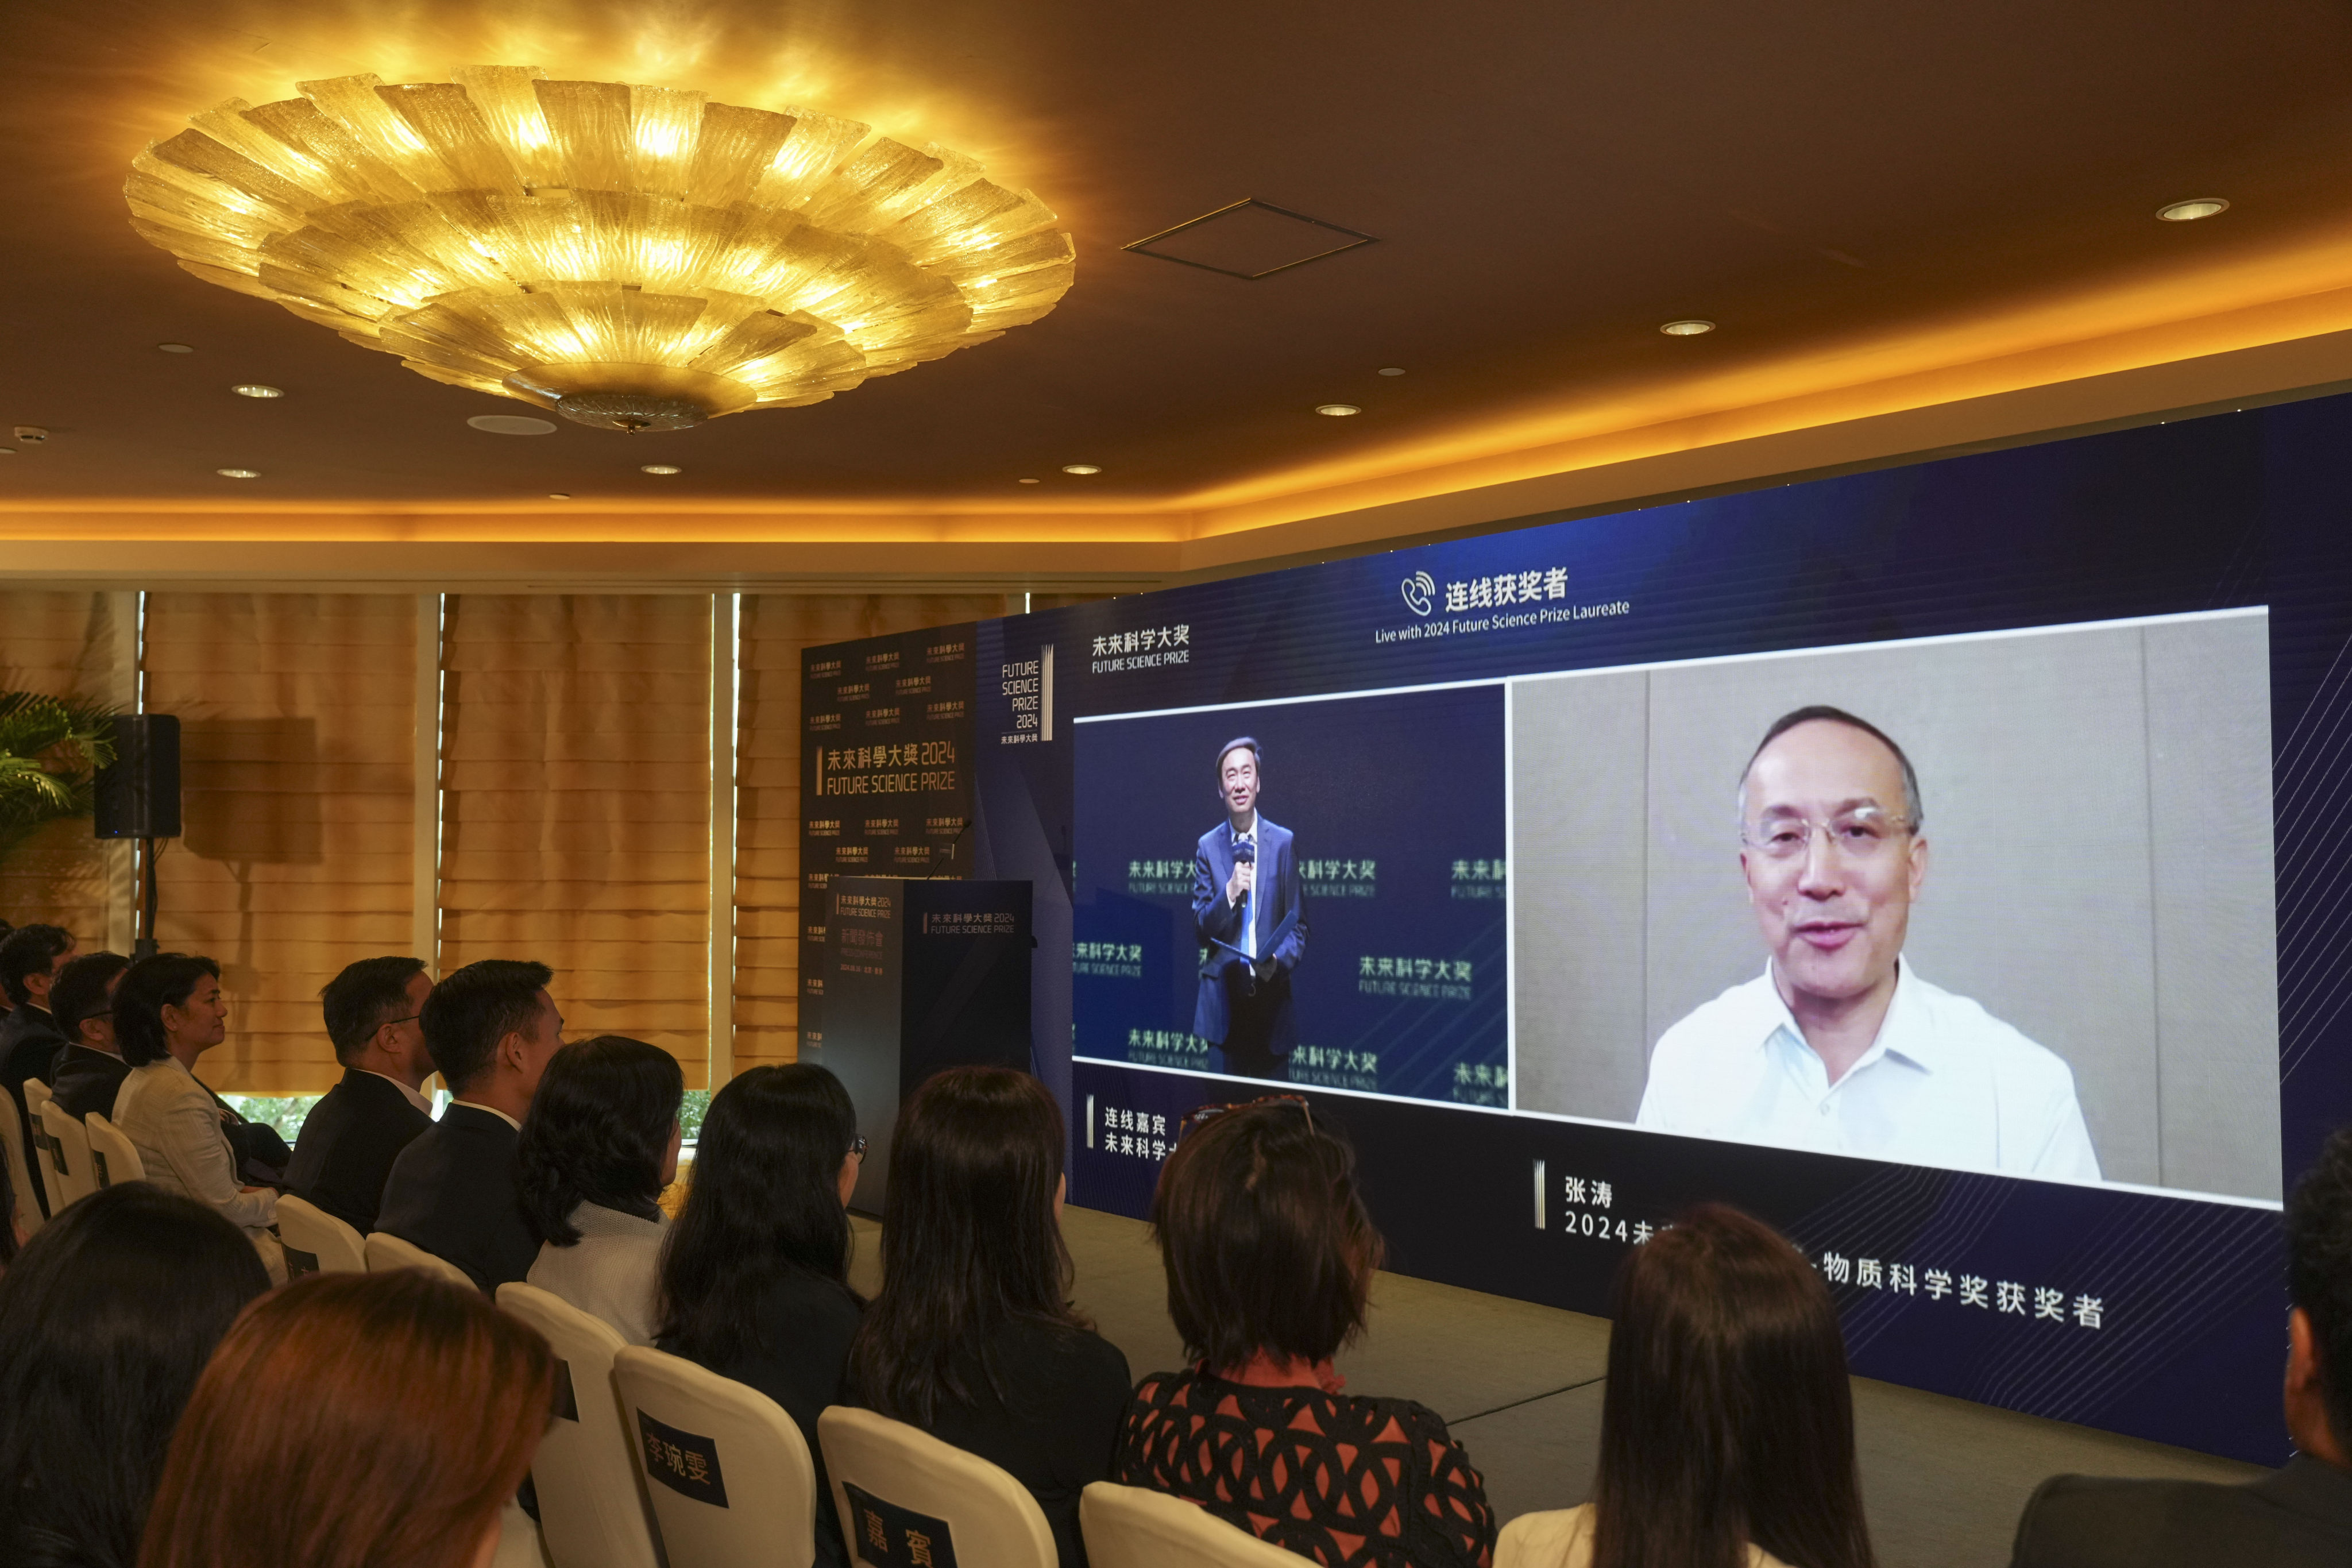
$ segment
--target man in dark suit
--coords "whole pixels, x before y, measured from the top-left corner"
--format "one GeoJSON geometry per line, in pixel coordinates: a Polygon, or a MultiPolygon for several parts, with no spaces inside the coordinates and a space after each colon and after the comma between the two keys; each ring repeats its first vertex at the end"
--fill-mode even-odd
{"type": "Polygon", "coordinates": [[[1244,735],[1221,747],[1216,763],[1218,791],[1228,819],[1198,841],[1192,902],[1198,942],[1208,952],[1202,964],[1192,1033],[1222,1049],[1225,1072],[1253,1078],[1286,1080],[1288,1058],[1297,1040],[1289,974],[1303,954],[1307,934],[1290,831],[1265,819],[1255,807],[1262,785],[1262,751],[1256,739],[1244,735]]]}
{"type": "MultiPolygon", "coordinates": [[[[0,943],[0,990],[4,990],[12,1010],[0,1022],[0,1083],[5,1084],[29,1152],[37,1147],[26,1104],[25,1084],[28,1079],[44,1077],[65,1037],[56,1026],[47,1003],[57,974],[74,952],[74,937],[61,927],[35,923],[14,929],[0,943]]],[[[41,1183],[35,1182],[35,1196],[45,1215],[47,1207],[41,1183]]]]}
{"type": "Polygon", "coordinates": [[[341,1081],[306,1115],[287,1175],[288,1187],[295,1194],[365,1234],[375,1228],[386,1183],[398,1154],[434,1124],[422,1086],[436,1066],[425,1040],[422,1016],[433,987],[424,959],[388,955],[358,961],[343,969],[320,993],[326,1029],[344,1071],[341,1081]]]}
{"type": "Polygon", "coordinates": [[[2352,1128],[2336,1132],[2287,1205],[2291,1310],[2284,1394],[2285,1424],[2297,1453],[2283,1469],[2241,1486],[2172,1480],[2125,1480],[2062,1476],[2044,1483],[2027,1505],[2016,1538],[2012,1568],[2187,1568],[2225,1563],[2234,1568],[2302,1568],[2352,1563],[2352,1128]]]}
{"type": "Polygon", "coordinates": [[[131,1069],[116,1047],[112,1013],[113,991],[131,961],[119,953],[101,952],[73,958],[61,971],[50,994],[50,1010],[58,1026],[68,1037],[53,1057],[48,1078],[56,1102],[77,1119],[95,1113],[111,1118],[116,1092],[131,1069]]]}
{"type": "Polygon", "coordinates": [[[458,969],[434,987],[421,1017],[425,1042],[455,1098],[434,1127],[401,1151],[386,1184],[376,1227],[462,1268],[485,1292],[525,1277],[538,1253],[539,1240],[516,1195],[515,1158],[520,1128],[548,1061],[562,1046],[562,1016],[545,988],[552,973],[540,963],[486,959],[458,969]]]}

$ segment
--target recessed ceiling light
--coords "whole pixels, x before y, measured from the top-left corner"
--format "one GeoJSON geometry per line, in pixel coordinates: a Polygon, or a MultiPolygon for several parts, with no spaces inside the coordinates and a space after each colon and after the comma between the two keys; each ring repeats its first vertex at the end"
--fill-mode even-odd
{"type": "Polygon", "coordinates": [[[1323,416],[1337,417],[1354,416],[1362,412],[1358,405],[1339,403],[1329,403],[1316,406],[1315,412],[1323,416]]]}
{"type": "Polygon", "coordinates": [[[1376,373],[1383,376],[1392,377],[1403,375],[1406,372],[1402,367],[1382,367],[1376,373]]]}
{"type": "Polygon", "coordinates": [[[550,492],[547,499],[565,500],[572,499],[571,492],[550,492]]]}
{"type": "Polygon", "coordinates": [[[553,422],[531,416],[493,414],[475,416],[465,421],[473,429],[486,432],[516,436],[534,436],[553,433],[558,427],[553,422]]]}
{"type": "Polygon", "coordinates": [[[1674,336],[1693,336],[1704,334],[1716,330],[1717,322],[1702,319],[1680,319],[1664,323],[1658,329],[1662,333],[1674,336]]]}
{"type": "Polygon", "coordinates": [[[2192,221],[2215,216],[2228,209],[2231,205],[2226,199],[2216,197],[2202,197],[2176,202],[2159,208],[2156,216],[2160,220],[2170,222],[2192,221]]]}
{"type": "Polygon", "coordinates": [[[1065,473],[1078,476],[1087,476],[1097,474],[1101,471],[1098,466],[1088,464],[1072,464],[1063,466],[1061,469],[1065,473]]]}
{"type": "Polygon", "coordinates": [[[238,395],[257,399],[274,399],[286,395],[281,388],[260,384],[240,384],[231,389],[238,395]]]}
{"type": "Polygon", "coordinates": [[[237,479],[248,479],[260,478],[259,471],[241,468],[221,468],[215,470],[219,476],[237,479]]]}
{"type": "Polygon", "coordinates": [[[1039,479],[1033,478],[1023,478],[1016,482],[1024,485],[1034,485],[1041,483],[1039,479]]]}
{"type": "Polygon", "coordinates": [[[192,345],[176,342],[162,342],[155,345],[159,351],[175,354],[189,354],[196,352],[192,345]]]}
{"type": "Polygon", "coordinates": [[[677,474],[683,470],[677,466],[663,464],[649,464],[641,466],[640,471],[650,475],[666,476],[677,474]]]}

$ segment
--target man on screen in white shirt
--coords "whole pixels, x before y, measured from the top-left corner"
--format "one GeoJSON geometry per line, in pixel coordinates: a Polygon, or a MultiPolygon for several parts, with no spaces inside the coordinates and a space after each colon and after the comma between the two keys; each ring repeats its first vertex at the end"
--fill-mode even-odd
{"type": "Polygon", "coordinates": [[[1636,1125],[1675,1133],[2012,1174],[2095,1181],[2100,1173],[2066,1063],[1971,1001],[1928,984],[1902,956],[1909,912],[1930,863],[1916,774],[1898,745],[1869,722],[1833,708],[1811,706],[1780,719],[1752,757],[1740,786],[1741,867],[1769,958],[1764,973],[1706,1002],[1667,1030],[1654,1048],[1636,1125]]]}

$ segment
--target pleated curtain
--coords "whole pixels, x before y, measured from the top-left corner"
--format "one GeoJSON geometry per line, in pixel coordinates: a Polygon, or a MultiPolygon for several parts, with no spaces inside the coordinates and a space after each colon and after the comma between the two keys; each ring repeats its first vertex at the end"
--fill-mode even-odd
{"type": "Polygon", "coordinates": [[[148,595],[143,660],[148,710],[179,715],[182,727],[184,836],[160,851],[158,941],[164,949],[206,953],[220,963],[230,1008],[227,1041],[205,1058],[204,1079],[222,1093],[321,1093],[341,1077],[323,1028],[317,993],[340,969],[359,957],[408,953],[412,943],[416,618],[413,595],[381,595],[152,593],[148,595]]]}
{"type": "Polygon", "coordinates": [[[659,1045],[680,1059],[691,1087],[707,1085],[709,1067],[710,599],[709,595],[449,595],[444,601],[440,917],[441,973],[484,957],[534,959],[551,965],[569,1039],[616,1033],[659,1045]]]}
{"type": "Polygon", "coordinates": [[[734,932],[734,1061],[736,1068],[796,1059],[799,975],[801,770],[800,656],[806,647],[1021,613],[1024,596],[1016,593],[965,595],[745,595],[742,604],[740,658],[734,932]]]}

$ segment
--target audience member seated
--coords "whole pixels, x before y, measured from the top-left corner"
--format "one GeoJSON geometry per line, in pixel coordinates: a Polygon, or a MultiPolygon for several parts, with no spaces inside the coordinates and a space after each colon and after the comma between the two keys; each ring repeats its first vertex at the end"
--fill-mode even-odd
{"type": "Polygon", "coordinates": [[[663,1261],[660,1348],[765,1393],[791,1415],[807,1440],[817,1472],[816,1564],[842,1568],[848,1563],[816,1433],[819,1412],[836,1402],[863,1304],[845,1281],[852,1235],[845,1210],[865,1152],[852,1102],[836,1078],[820,1066],[795,1064],[756,1067],[733,1079],[716,1094],[701,1125],[692,1181],[663,1261]]]}
{"type": "Polygon", "coordinates": [[[518,1194],[542,1243],[526,1279],[615,1327],[633,1344],[652,1344],[657,1318],[660,1256],[669,1225],[656,1200],[677,1173],[680,1140],[678,1115],[684,1089],[682,1070],[668,1052],[633,1038],[607,1035],[562,1047],[549,1063],[519,1139],[518,1194]]]}
{"type": "Polygon", "coordinates": [[[310,1275],[253,1306],[223,1340],[174,1432],[138,1561],[148,1568],[488,1568],[498,1545],[502,1509],[522,1480],[548,1423],[556,1364],[544,1339],[474,1294],[415,1270],[310,1275]]]}
{"type": "Polygon", "coordinates": [[[2285,1210],[2291,1309],[2284,1398],[2286,1430],[2297,1453],[2284,1468],[2255,1481],[2237,1486],[2192,1481],[2057,1477],[2044,1483],[2029,1503],[2018,1526],[2013,1568],[2105,1568],[2114,1563],[2143,1568],[2227,1563],[2235,1568],[2289,1568],[2352,1563],[2352,1128],[2336,1131],[2294,1193],[2285,1210]]]}
{"type": "Polygon", "coordinates": [[[1658,1564],[1746,1563],[1751,1568],[1872,1568],[1874,1559],[1860,1500],[1848,1374],[1838,1319],[1826,1286],[1793,1246],[1765,1225],[1727,1206],[1703,1205],[1632,1252],[1616,1279],[1594,1501],[1578,1509],[1520,1516],[1505,1528],[1499,1557],[1514,1568],[1639,1568],[1658,1564]]]}
{"type": "Polygon", "coordinates": [[[53,1056],[49,1079],[56,1103],[79,1119],[96,1113],[111,1119],[117,1092],[131,1070],[117,1047],[112,1016],[114,992],[131,960],[110,951],[73,958],[60,972],[50,996],[52,1017],[68,1040],[53,1056]]]}
{"type": "Polygon", "coordinates": [[[402,1150],[386,1182],[377,1227],[461,1268],[486,1292],[527,1277],[541,1243],[518,1196],[515,1181],[516,1151],[521,1128],[548,1063],[562,1046],[562,1016],[545,988],[552,974],[545,965],[528,961],[483,960],[459,969],[436,985],[421,1016],[426,1045],[455,1098],[433,1128],[402,1150]]]}
{"type": "Polygon", "coordinates": [[[1239,1107],[1205,1108],[1188,1120],[1160,1176],[1151,1218],[1167,1275],[1169,1309],[1193,1365],[1147,1377],[1132,1395],[1118,1445],[1117,1479],[1181,1497],[1273,1543],[1331,1568],[1462,1568],[1491,1562],[1496,1527],[1480,1475],[1436,1414],[1412,1401],[1344,1395],[1331,1359],[1362,1332],[1370,1289],[1384,1249],[1356,1190],[1352,1148],[1301,1100],[1282,1095],[1239,1107]]]}
{"type": "Polygon", "coordinates": [[[0,1563],[96,1568],[131,1568],[176,1418],[218,1342],[245,1306],[268,1288],[265,1269],[240,1231],[205,1206],[135,1182],[106,1189],[74,1205],[39,1232],[0,1279],[0,1563]]]}
{"type": "Polygon", "coordinates": [[[277,1282],[285,1279],[283,1253],[268,1227],[275,1224],[276,1192],[238,1184],[238,1163],[215,1097],[193,1074],[198,1056],[224,1041],[228,1007],[220,988],[217,965],[208,956],[166,953],[133,962],[118,981],[114,1015],[117,1043],[131,1070],[118,1093],[111,1118],[140,1154],[147,1180],[205,1204],[247,1231],[277,1282]]]}
{"type": "MultiPolygon", "coordinates": [[[[0,942],[0,991],[4,991],[11,1010],[0,1021],[0,1082],[5,1082],[30,1150],[35,1147],[32,1124],[26,1107],[25,1082],[33,1078],[45,1079],[56,1052],[65,1038],[55,1024],[47,1005],[54,979],[74,951],[72,934],[54,925],[33,924],[13,929],[0,942]]],[[[46,1215],[46,1195],[36,1182],[36,1199],[46,1215]]]]}
{"type": "Polygon", "coordinates": [[[884,1224],[884,1286],[868,1308],[850,1353],[845,1397],[996,1463],[1033,1492],[1053,1530],[1063,1568],[1080,1568],[1086,1562],[1077,1513],[1083,1488],[1110,1476],[1112,1451],[1130,1386],[1126,1359],[1067,1304],[1072,1267],[1057,1224],[1064,1196],[1064,1123],[1057,1103],[1036,1079],[1006,1068],[953,1068],[927,1080],[902,1109],[896,1126],[884,1224]]]}
{"type": "Polygon", "coordinates": [[[433,987],[424,959],[389,956],[361,960],[345,967],[320,993],[325,1026],[343,1077],[307,1114],[287,1173],[288,1186],[298,1195],[365,1234],[375,1229],[385,1184],[399,1152],[432,1126],[431,1105],[420,1088],[436,1068],[425,1044],[420,1017],[433,987]]]}

